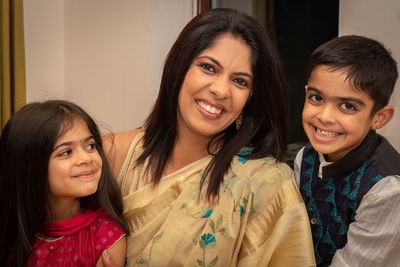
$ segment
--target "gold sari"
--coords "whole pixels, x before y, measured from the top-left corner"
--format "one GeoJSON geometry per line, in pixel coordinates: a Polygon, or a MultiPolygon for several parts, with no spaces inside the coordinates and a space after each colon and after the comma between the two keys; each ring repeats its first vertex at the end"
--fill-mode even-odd
{"type": "MultiPolygon", "coordinates": [[[[118,178],[123,193],[124,213],[132,231],[128,239],[128,266],[273,266],[315,266],[313,247],[307,212],[294,180],[292,170],[285,164],[276,162],[272,157],[255,160],[248,160],[239,156],[234,157],[231,167],[220,189],[219,199],[213,203],[205,203],[204,198],[207,180],[198,200],[200,179],[203,171],[211,159],[211,154],[173,173],[162,178],[158,186],[153,189],[148,176],[144,172],[144,167],[134,167],[135,161],[142,151],[141,142],[143,130],[134,138],[118,178]]],[[[246,154],[250,151],[243,149],[240,154],[246,154]]]]}

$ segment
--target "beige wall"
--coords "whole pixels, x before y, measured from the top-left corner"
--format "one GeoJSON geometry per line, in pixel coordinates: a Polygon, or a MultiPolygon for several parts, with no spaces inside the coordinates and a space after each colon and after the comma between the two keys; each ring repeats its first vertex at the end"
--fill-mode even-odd
{"type": "Polygon", "coordinates": [[[182,28],[190,19],[194,13],[193,1],[183,0],[170,0],[166,1],[154,0],[141,1],[121,0],[25,0],[25,23],[27,82],[27,101],[32,101],[53,98],[63,98],[71,100],[81,105],[103,126],[103,130],[121,131],[131,129],[140,125],[148,114],[156,98],[164,59],[173,42],[182,28]]]}
{"type": "Polygon", "coordinates": [[[64,28],[63,21],[64,13],[63,0],[24,0],[24,19],[26,67],[27,97],[27,101],[31,101],[46,98],[64,97],[64,28]]]}
{"type": "MultiPolygon", "coordinates": [[[[354,34],[364,35],[376,39],[381,42],[392,51],[392,54],[396,60],[400,69],[400,0],[383,0],[379,1],[373,0],[340,0],[339,35],[354,34]]],[[[393,119],[383,128],[379,132],[388,138],[398,151],[400,151],[400,81],[398,80],[393,94],[391,99],[391,103],[396,109],[393,119]]]]}

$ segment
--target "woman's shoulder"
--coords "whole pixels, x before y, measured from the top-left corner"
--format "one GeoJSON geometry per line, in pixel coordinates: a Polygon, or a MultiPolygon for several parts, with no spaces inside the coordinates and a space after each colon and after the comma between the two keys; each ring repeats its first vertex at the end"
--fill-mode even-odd
{"type": "Polygon", "coordinates": [[[274,180],[278,179],[283,182],[289,180],[293,179],[293,171],[285,162],[280,162],[273,157],[269,156],[263,158],[255,159],[248,159],[244,156],[252,151],[251,150],[243,149],[234,159],[233,168],[238,174],[243,175],[249,179],[253,180],[259,177],[273,177],[274,180]]]}
{"type": "Polygon", "coordinates": [[[132,143],[138,135],[142,132],[142,128],[138,128],[136,129],[124,132],[119,132],[106,135],[102,137],[103,145],[105,153],[108,159],[113,172],[115,176],[119,173],[129,149],[132,143]]]}
{"type": "Polygon", "coordinates": [[[295,184],[293,171],[286,163],[277,161],[276,159],[270,156],[258,159],[246,159],[240,155],[234,158],[235,163],[232,165],[232,170],[237,178],[245,180],[250,194],[254,194],[255,197],[261,205],[265,205],[275,198],[283,199],[293,194],[295,194],[297,199],[298,191],[295,184]]]}

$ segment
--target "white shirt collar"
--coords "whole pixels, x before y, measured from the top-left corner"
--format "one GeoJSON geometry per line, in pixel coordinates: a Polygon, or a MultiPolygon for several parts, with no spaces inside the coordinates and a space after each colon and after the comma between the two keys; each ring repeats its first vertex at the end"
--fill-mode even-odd
{"type": "Polygon", "coordinates": [[[322,173],[322,168],[331,164],[335,162],[329,162],[325,160],[325,158],[323,154],[318,152],[319,158],[320,163],[318,172],[318,176],[321,180],[323,178],[322,173]]]}

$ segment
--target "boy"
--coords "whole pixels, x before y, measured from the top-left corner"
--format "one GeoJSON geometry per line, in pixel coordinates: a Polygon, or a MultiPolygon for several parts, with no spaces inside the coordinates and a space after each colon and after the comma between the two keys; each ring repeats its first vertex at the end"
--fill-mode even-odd
{"type": "Polygon", "coordinates": [[[318,47],[312,54],[309,61],[308,83],[305,87],[306,98],[302,115],[303,127],[310,142],[298,153],[295,162],[295,171],[296,181],[306,205],[310,220],[317,266],[400,266],[400,155],[389,143],[386,139],[375,132],[389,122],[393,115],[395,109],[387,104],[393,91],[398,75],[396,63],[387,50],[379,42],[364,37],[351,35],[336,38],[318,47]]]}

